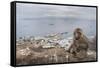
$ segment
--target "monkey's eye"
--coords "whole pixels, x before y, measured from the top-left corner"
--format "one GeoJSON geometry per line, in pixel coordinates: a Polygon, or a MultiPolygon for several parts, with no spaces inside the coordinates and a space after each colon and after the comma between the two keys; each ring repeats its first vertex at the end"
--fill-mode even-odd
{"type": "Polygon", "coordinates": [[[80,35],[81,35],[81,32],[76,32],[80,35]]]}

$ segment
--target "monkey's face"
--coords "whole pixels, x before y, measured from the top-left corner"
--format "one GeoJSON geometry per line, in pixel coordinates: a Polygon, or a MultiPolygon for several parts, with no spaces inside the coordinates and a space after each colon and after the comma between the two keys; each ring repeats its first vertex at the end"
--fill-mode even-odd
{"type": "Polygon", "coordinates": [[[77,40],[81,38],[82,34],[82,33],[81,29],[76,29],[74,33],[74,38],[77,40]]]}

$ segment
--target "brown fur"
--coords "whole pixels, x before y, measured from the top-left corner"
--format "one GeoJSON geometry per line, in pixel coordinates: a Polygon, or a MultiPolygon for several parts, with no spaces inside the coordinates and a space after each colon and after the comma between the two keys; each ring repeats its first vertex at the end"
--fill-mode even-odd
{"type": "Polygon", "coordinates": [[[73,43],[71,47],[70,48],[70,53],[74,55],[72,56],[79,58],[83,58],[87,56],[88,45],[88,41],[85,35],[83,34],[82,29],[78,28],[76,30],[75,28],[74,34],[73,43]]]}

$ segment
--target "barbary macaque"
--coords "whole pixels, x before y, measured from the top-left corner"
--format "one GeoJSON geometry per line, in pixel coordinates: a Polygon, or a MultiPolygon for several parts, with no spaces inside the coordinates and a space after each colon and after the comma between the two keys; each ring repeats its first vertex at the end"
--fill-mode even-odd
{"type": "Polygon", "coordinates": [[[88,47],[89,46],[87,37],[83,34],[82,29],[78,28],[76,28],[73,34],[74,34],[73,41],[73,42],[69,50],[72,55],[73,53],[73,56],[81,59],[87,57],[87,53],[88,47]]]}

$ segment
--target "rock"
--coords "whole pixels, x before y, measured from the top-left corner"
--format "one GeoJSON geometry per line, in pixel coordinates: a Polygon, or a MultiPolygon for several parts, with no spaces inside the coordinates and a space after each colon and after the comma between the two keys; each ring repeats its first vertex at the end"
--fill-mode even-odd
{"type": "Polygon", "coordinates": [[[57,33],[53,33],[55,34],[51,34],[46,36],[45,37],[52,40],[56,40],[54,39],[58,40],[62,39],[61,34],[57,33]]]}
{"type": "Polygon", "coordinates": [[[88,57],[93,58],[95,61],[96,59],[96,51],[88,50],[87,55],[88,53],[88,57]]]}
{"type": "Polygon", "coordinates": [[[89,48],[91,50],[97,51],[96,50],[96,46],[97,48],[96,41],[96,37],[92,37],[90,41],[89,48]]]}
{"type": "MultiPolygon", "coordinates": [[[[70,37],[66,39],[62,39],[61,37],[62,36],[58,34],[54,34],[46,37],[31,37],[27,38],[23,39],[25,40],[24,42],[22,37],[20,40],[22,41],[19,41],[19,39],[16,43],[17,47],[16,45],[16,59],[17,65],[21,65],[36,64],[44,64],[53,63],[57,63],[72,62],[87,61],[96,60],[96,52],[92,50],[87,51],[89,52],[84,51],[84,50],[77,53],[77,56],[75,56],[72,54],[68,52],[68,51],[71,46],[73,42],[73,41],[72,37],[70,37]],[[87,55],[87,56],[84,55],[88,54],[87,55]]],[[[94,43],[96,42],[95,38],[92,42],[94,41],[94,43]]]]}
{"type": "Polygon", "coordinates": [[[28,58],[31,54],[32,53],[30,49],[27,47],[28,48],[17,50],[16,53],[16,63],[19,64],[27,64],[28,62],[28,58]],[[26,60],[27,60],[27,61],[26,62],[26,60]]]}
{"type": "Polygon", "coordinates": [[[49,43],[41,47],[44,48],[52,48],[56,46],[54,46],[49,43]]]}

